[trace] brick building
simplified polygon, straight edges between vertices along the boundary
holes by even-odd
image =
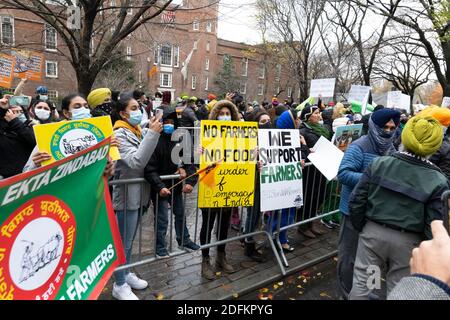
[[[280,92],[279,99],[283,100],[291,96],[297,100],[293,78],[287,75],[287,70],[282,70],[282,66],[266,56],[260,47],[219,39],[217,34],[219,5],[211,0],[185,0],[172,16],[164,14],[139,29],[122,41],[121,46],[124,50],[127,60],[133,60],[135,67],[134,74],[140,88],[152,94],[156,91],[171,91],[174,97],[179,96],[183,93],[205,98],[209,92],[220,94],[214,82],[217,74],[221,69],[224,60],[231,57],[235,65],[234,69],[238,78],[239,88],[234,88],[249,100],[270,101],[271,97]],[[32,95],[36,86],[45,85],[49,88],[51,97],[61,97],[75,91],[77,87],[75,73],[68,59],[56,50],[65,52],[64,43],[54,29],[47,25],[32,13],[16,10],[2,10],[0,11],[1,25],[1,41],[3,49],[7,46],[36,51],[44,53],[45,59],[42,83],[30,82],[26,85],[24,92]],[[191,59],[187,66],[185,80],[182,74],[182,69],[191,52]],[[158,73],[152,75],[148,73],[155,65]],[[113,7],[115,0],[104,1]],[[94,35],[92,48],[96,45]],[[20,81],[15,79],[13,87]],[[167,22],[173,18],[171,24]]]

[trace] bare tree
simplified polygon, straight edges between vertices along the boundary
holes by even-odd
[[[308,80],[310,56],[314,47],[317,42],[317,37],[315,37],[315,32],[326,1],[322,0],[311,1],[307,0],[258,0],[256,4],[259,16],[265,16],[264,20],[269,31],[275,40],[280,43],[281,52],[286,55],[286,60],[291,62],[293,71],[296,75],[300,91],[300,98],[305,100],[308,96],[309,84]]]
[[[359,6],[367,8],[378,14],[391,19],[396,22],[411,29],[414,41],[420,43],[426,52],[426,57],[431,61],[437,78],[442,87],[445,96],[450,96],[450,5],[449,1],[435,0],[399,0],[395,1],[375,0],[369,0],[365,1],[357,0],[350,0]],[[392,10],[395,8],[399,10]]]

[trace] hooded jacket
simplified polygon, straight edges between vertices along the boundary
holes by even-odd
[[[228,108],[230,110],[232,121],[239,121],[238,109],[237,108],[231,101],[226,100],[222,100],[218,102],[217,102],[211,110],[209,117],[209,120],[217,120],[217,119],[219,115],[219,111],[224,107]]]

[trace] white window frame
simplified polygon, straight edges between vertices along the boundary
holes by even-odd
[[[198,49],[198,40],[195,40],[194,42],[194,46],[193,47],[194,51]]]
[[[263,63],[260,67],[259,74],[259,79],[265,79],[265,75],[266,71],[265,69],[266,69],[264,64]],[[261,72],[262,70],[262,74],[261,76]]]
[[[47,60],[45,62],[45,67],[46,77],[49,78],[58,78],[58,63],[57,61]],[[48,64],[51,63],[55,64],[55,67],[56,75],[49,75],[48,70]]]
[[[16,45],[15,44],[15,21],[14,17],[7,15],[1,15],[0,18],[0,28],[1,40],[1,44],[12,46]],[[5,18],[9,18],[11,23],[12,29],[12,43],[7,44],[2,40],[4,39],[3,34],[3,19]]]
[[[243,58],[242,63],[241,61],[242,70],[241,75],[246,77],[247,75],[248,77],[248,58]]]
[[[210,66],[210,62],[209,58],[206,58],[205,63],[205,70],[208,71],[209,71]]]
[[[192,90],[196,90],[197,81],[197,77],[196,75],[192,75],[191,88]]]
[[[59,94],[57,90],[50,90],[49,88],[48,93],[48,97],[51,101],[52,99],[54,100],[58,98]]]
[[[258,84],[258,96],[263,96],[264,94],[264,84]]]
[[[209,89],[209,77],[206,77],[205,82],[205,91],[208,91]]]
[[[160,87],[167,88],[172,88],[172,74],[170,73],[160,73]],[[168,82],[166,86],[164,83],[164,76],[168,76],[167,77]]]
[[[132,50],[131,46],[127,46],[126,49],[126,60],[130,61],[131,60]]]
[[[212,31],[212,26],[213,28],[212,23],[211,21],[207,21],[206,26],[206,32],[211,33]]]
[[[210,52],[210,41],[207,41],[206,46],[206,51],[209,52]]]
[[[240,83],[239,93],[245,95],[247,92],[247,82],[245,81]],[[245,90],[240,90],[243,88]]]
[[[291,98],[292,96],[292,91],[293,91],[292,87],[288,87],[287,90],[287,94],[288,98]]]
[[[195,19],[193,22],[193,31],[199,31],[200,29],[200,23],[198,19]]]
[[[56,52],[57,50],[57,35],[58,35],[55,28],[54,28],[50,25],[49,24],[45,24],[44,33],[44,38],[45,50],[47,51]],[[49,48],[48,45],[47,31],[53,29],[55,35],[55,39],[54,44],[55,42],[55,48]]]
[[[179,67],[180,57],[180,47],[178,46],[173,46],[172,50],[173,60],[173,66],[175,67]]]

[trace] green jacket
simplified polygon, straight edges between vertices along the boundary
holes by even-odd
[[[424,233],[428,240],[432,238],[430,226],[432,220],[442,220],[444,212],[441,196],[450,186],[447,179],[437,167],[431,163],[405,153],[397,153],[391,156],[377,158],[367,168],[351,196],[349,204],[350,217],[353,225],[358,231],[362,230],[367,219],[380,223],[419,233]]]

